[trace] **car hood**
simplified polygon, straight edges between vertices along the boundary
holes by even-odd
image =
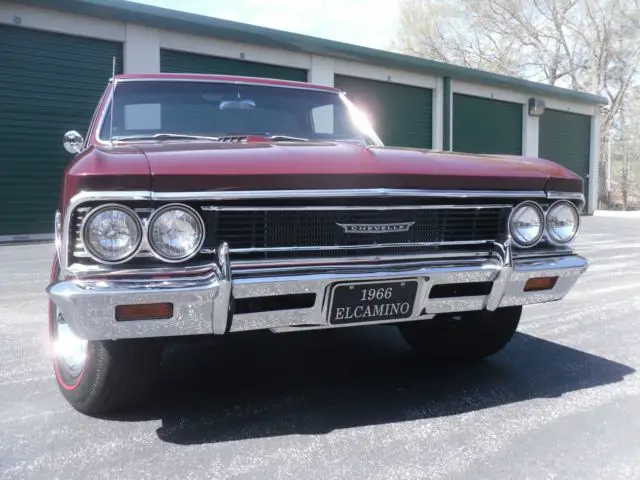
[[[396,188],[514,190],[583,192],[582,178],[561,166],[545,159],[503,155],[476,155],[417,149],[385,147],[365,148],[356,144],[336,142],[298,142],[230,144],[205,142],[158,142],[138,145],[148,160],[151,176],[151,187],[155,192],[180,191],[299,189],[370,188]]]

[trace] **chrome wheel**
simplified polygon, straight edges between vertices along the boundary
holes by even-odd
[[[55,321],[52,336],[52,343],[54,359],[59,368],[64,371],[65,376],[76,378],[81,375],[85,367],[87,359],[87,341],[76,336],[60,314],[54,309]]]

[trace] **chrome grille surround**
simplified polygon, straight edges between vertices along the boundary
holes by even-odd
[[[328,259],[348,256],[352,257],[375,256],[385,258],[389,255],[420,255],[461,248],[472,250],[485,243],[506,238],[506,221],[511,209],[511,204],[463,205],[385,205],[373,205],[232,206],[208,205],[201,206],[208,228],[208,239],[204,244],[213,251],[217,242],[223,241],[229,243],[232,262],[240,260],[249,261],[296,259]]]
[[[129,275],[138,270],[150,273],[156,270],[161,271],[163,275],[181,275],[185,269],[196,268],[214,262],[216,249],[205,245],[198,256],[187,264],[170,266],[162,263],[149,263],[157,260],[150,251],[143,249],[131,263],[115,267],[86,263],[89,259],[77,234],[77,227],[93,205],[109,202],[118,202],[131,207],[140,215],[144,224],[154,209],[170,202],[182,202],[200,207],[219,207],[220,203],[263,200],[294,201],[305,199],[325,199],[340,200],[350,203],[366,198],[384,199],[389,198],[396,200],[400,198],[429,202],[449,200],[474,202],[476,208],[485,205],[511,206],[520,201],[534,199],[544,204],[560,199],[571,200],[580,210],[584,205],[584,195],[577,193],[530,191],[432,190],[394,189],[375,188],[371,189],[293,190],[182,192],[119,191],[104,191],[82,192],[73,197],[62,215],[56,214],[56,240],[62,272],[70,276],[118,275],[119,270]],[[376,246],[364,253],[337,258],[322,257],[322,264],[343,264],[351,261],[355,266],[361,262],[386,260],[397,261],[403,260],[437,258],[445,256],[450,258],[486,254],[486,242],[479,241],[469,248],[461,244],[463,250],[449,251],[402,255],[392,254],[381,256]],[[233,266],[242,268],[252,266],[275,267],[279,264],[286,265],[317,264],[319,259],[306,259],[299,257],[276,260],[234,260]],[[439,247],[446,246],[441,242],[436,242]],[[357,206],[348,208],[362,208]]]

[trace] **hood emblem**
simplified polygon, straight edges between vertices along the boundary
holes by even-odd
[[[347,233],[368,234],[402,232],[407,232],[416,222],[403,222],[401,223],[369,224],[352,224],[336,223]]]

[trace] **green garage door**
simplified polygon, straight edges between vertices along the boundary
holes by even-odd
[[[539,157],[559,163],[584,178],[584,197],[588,198],[588,180],[590,161],[591,121],[591,116],[546,109],[540,119],[539,128]]]
[[[122,44],[0,25],[0,237],[52,233],[54,212],[57,207],[63,170],[72,157],[63,149],[62,140],[65,131],[73,129],[85,134],[96,104],[112,72],[112,57],[116,57],[117,65],[122,65]]]
[[[509,154],[518,155],[522,154],[523,120],[523,104],[508,102],[460,94],[453,94],[453,150],[460,152],[488,154]]]
[[[160,53],[161,71],[171,73],[223,74],[271,78],[307,82],[307,70],[299,69],[246,61],[168,50],[163,49]]]
[[[386,145],[421,148],[432,148],[432,90],[424,88],[337,75],[334,79],[335,86],[346,92],[349,99],[367,113],[376,131]]]

